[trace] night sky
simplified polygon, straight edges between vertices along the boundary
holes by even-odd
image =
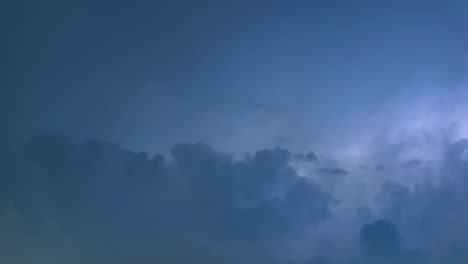
[[[260,1],[157,0],[153,1],[45,1],[0,0],[0,262],[5,264],[112,263],[130,264],[171,263],[321,264],[468,263],[468,121],[468,0],[450,0]]]

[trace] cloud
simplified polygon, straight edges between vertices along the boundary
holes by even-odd
[[[374,217],[387,218],[396,224],[399,228],[407,246],[411,248],[422,248],[426,253],[430,252],[432,258],[445,262],[450,258],[455,257],[450,263],[462,263],[468,248],[468,244],[465,238],[468,233],[468,226],[465,220],[468,216],[464,207],[468,200],[467,192],[468,185],[466,180],[467,164],[464,154],[468,149],[468,145],[465,139],[460,139],[446,144],[441,151],[442,155],[440,159],[430,163],[418,160],[411,160],[403,165],[402,170],[412,170],[403,174],[409,177],[414,177],[420,179],[416,183],[408,185],[408,181],[401,180],[397,177],[384,182],[374,199],[373,210]],[[453,248],[459,248],[458,253],[465,252],[462,256],[454,257]],[[417,252],[407,253],[414,256]],[[421,172],[427,177],[420,177]],[[392,173],[398,173],[398,170],[393,170]]]
[[[402,164],[403,167],[409,168],[413,168],[418,167],[423,165],[423,161],[422,161],[419,159],[412,159]]]
[[[348,174],[348,172],[344,170],[336,168],[320,168],[322,169],[317,169],[317,172],[326,174],[337,175],[344,175]]]
[[[399,232],[396,226],[392,223],[388,221],[382,220],[378,220],[372,223],[364,225],[361,231],[360,237],[360,241],[366,251],[371,257],[379,259],[380,258],[387,258],[391,259],[397,256],[399,251],[401,250],[401,240]]]
[[[241,160],[234,160],[232,156],[214,150],[204,143],[178,144],[171,149],[172,159],[166,160],[161,154],[150,157],[144,152],[134,152],[121,149],[119,145],[91,139],[78,144],[63,135],[37,135],[26,144],[17,167],[11,167],[6,180],[11,180],[12,196],[6,197],[25,220],[21,229],[32,236],[42,234],[47,223],[52,223],[69,239],[101,248],[106,245],[130,252],[137,252],[150,245],[154,245],[150,252],[176,251],[178,247],[194,252],[207,252],[207,260],[212,255],[227,254],[232,250],[247,251],[249,247],[257,248],[258,252],[288,247],[288,243],[304,237],[305,233],[331,217],[330,207],[334,202],[333,197],[312,180],[299,176],[289,164],[292,154],[284,149],[261,150]],[[256,259],[253,255],[246,260]]]
[[[281,148],[261,150],[236,160],[233,155],[217,151],[203,143],[189,143],[177,144],[171,149],[171,157],[124,150],[117,144],[91,139],[78,143],[63,135],[43,134],[34,137],[21,148],[11,147],[2,149],[0,161],[2,176],[0,231],[4,238],[0,240],[5,246],[0,253],[6,263],[29,263],[31,259],[73,263],[76,254],[88,259],[90,263],[151,263],[163,261],[167,263],[190,263],[204,261],[210,263],[267,263],[291,260],[295,263],[352,263],[352,259],[366,263],[365,245],[359,243],[359,233],[380,219],[388,219],[399,232],[401,243],[396,251],[401,258],[423,264],[422,254],[432,259],[455,259],[452,263],[462,263],[468,248],[468,226],[465,220],[468,216],[464,208],[468,200],[468,186],[465,174],[468,167],[468,141],[463,139],[448,142],[442,146],[440,159],[429,162],[421,159],[410,159],[403,163],[392,162],[382,171],[343,168],[337,161],[312,154],[295,154]],[[19,251],[31,253],[21,259]]]

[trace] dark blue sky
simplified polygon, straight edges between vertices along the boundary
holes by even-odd
[[[176,263],[272,263],[323,264],[318,256],[329,257],[336,263],[466,263],[468,227],[467,222],[468,123],[466,119],[468,96],[468,2],[463,0],[349,1],[191,1],[187,0],[157,1],[17,1],[0,1],[0,262],[9,264],[50,263]]]
[[[2,4],[2,40],[3,65],[2,96],[6,103],[6,121],[14,134],[28,136],[40,131],[63,132],[79,138],[92,136],[121,142],[128,146],[151,151],[158,149],[168,150],[175,142],[202,140],[228,151],[239,153],[259,148],[280,145],[299,150],[303,148],[320,148],[338,140],[342,143],[352,140],[340,132],[345,128],[354,132],[364,125],[360,120],[383,119],[370,114],[390,115],[382,106],[390,104],[399,109],[400,99],[411,96],[416,101],[426,96],[458,89],[465,77],[467,36],[466,4],[462,1],[314,1],[132,1],[39,2],[16,1]]]

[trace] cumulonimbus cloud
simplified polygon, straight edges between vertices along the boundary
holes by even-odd
[[[169,263],[189,263],[204,260],[208,262],[269,262],[288,258],[297,259],[311,257],[304,263],[314,263],[323,258],[312,258],[316,254],[331,255],[331,260],[338,254],[344,255],[343,259],[361,256],[358,235],[362,226],[378,219],[387,219],[399,229],[402,240],[402,254],[409,254],[413,249],[435,258],[454,255],[453,251],[466,248],[468,244],[464,239],[468,234],[467,213],[463,206],[468,202],[466,173],[468,168],[468,144],[466,140],[457,140],[446,144],[441,151],[442,159],[433,163],[415,158],[382,171],[368,170],[348,170],[322,160],[313,154],[293,154],[282,148],[262,150],[238,160],[225,153],[217,152],[204,143],[178,144],[171,149],[172,158],[166,159],[162,154],[149,157],[147,153],[124,150],[119,145],[92,139],[77,144],[63,135],[37,135],[20,149],[3,150],[1,159],[2,203],[1,229],[5,238],[2,243],[27,238],[28,243],[5,246],[1,252],[4,262],[29,263],[11,252],[26,251],[37,252],[40,244],[47,245],[54,250],[47,256],[68,255],[68,263],[73,263],[73,252],[79,248],[91,256],[89,249],[95,247],[101,251],[100,259],[105,262],[117,256],[120,261],[151,263],[162,261]],[[411,184],[388,176],[389,172],[409,175],[429,172],[438,176]],[[360,173],[368,177],[384,177],[373,191],[368,189],[375,185],[360,184],[364,179]],[[362,199],[352,201],[358,193]],[[108,253],[119,249],[115,255]],[[176,257],[179,253],[186,257]]]

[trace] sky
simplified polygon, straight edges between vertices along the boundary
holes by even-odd
[[[73,254],[89,258],[89,262],[135,263],[137,255],[140,263],[209,263],[293,261],[300,263],[327,263],[322,259],[340,255],[359,263],[395,261],[387,256],[397,256],[399,261],[459,261],[468,254],[468,243],[462,240],[468,226],[461,220],[468,215],[462,205],[465,201],[468,143],[467,101],[468,33],[468,2],[463,0],[351,1],[201,1],[179,0],[141,1],[33,1],[22,0],[0,2],[0,128],[3,228],[4,238],[0,243],[14,245],[0,253],[0,259],[8,263],[31,263],[31,259],[73,263]],[[379,249],[380,237],[374,240],[373,230],[392,236],[385,244],[395,243],[394,248]],[[94,241],[99,254],[84,246]],[[123,256],[111,256],[116,247],[122,249]],[[16,252],[32,252],[19,261]],[[179,251],[186,250],[187,259],[178,259]],[[446,232],[432,231],[441,226],[448,226]]]

